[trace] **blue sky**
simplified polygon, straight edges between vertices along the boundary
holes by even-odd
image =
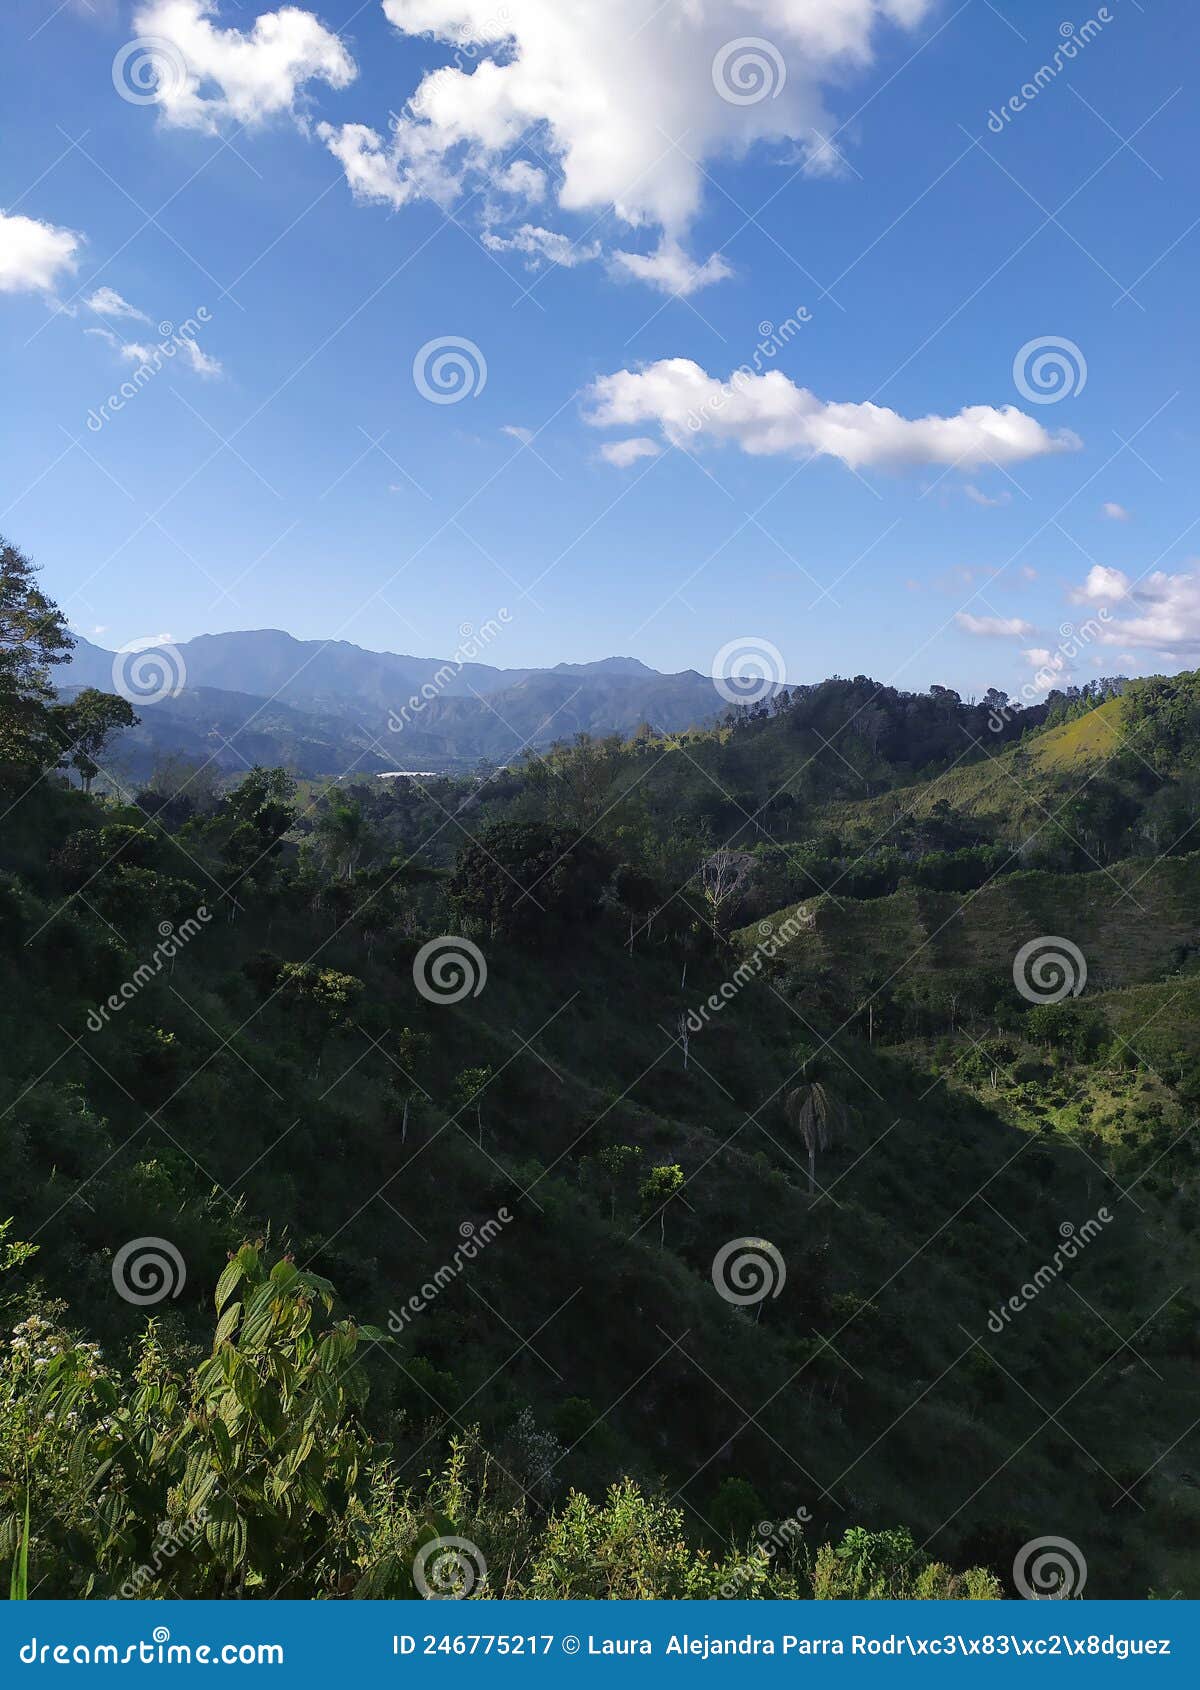
[[[259,626],[427,655],[453,653],[463,628],[511,613],[487,659],[503,667],[631,654],[661,669],[701,668],[735,637],[777,646],[792,682],[863,671],[903,686],[1003,687],[1195,666],[1200,645],[1200,499],[1196,479],[1197,43],[1200,21],[1185,0],[1115,0],[1054,10],[1028,0],[558,0],[388,0],[319,0],[284,42],[266,0],[9,0],[0,19],[0,336],[9,395],[0,483],[0,530],[33,555],[78,629],[102,644]],[[469,341],[466,397],[433,404],[414,378],[414,358],[438,340]],[[1062,348],[1061,398],[1028,375],[1040,340]],[[119,411],[105,404],[147,359],[159,365]],[[153,356],[189,320],[194,347]],[[1060,628],[1090,620],[1095,638],[1063,644]],[[627,463],[606,461],[601,449],[630,441]]]

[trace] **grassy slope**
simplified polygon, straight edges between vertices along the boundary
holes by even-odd
[[[424,1076],[437,1105],[419,1111],[406,1147],[386,1102],[387,1060],[351,1033],[326,1045],[319,1075],[286,1015],[267,1009],[223,1054],[215,1048],[254,1008],[237,968],[263,941],[262,925],[248,916],[197,938],[172,980],[147,988],[97,1044],[102,1070],[80,1050],[17,1102],[0,1132],[17,1220],[43,1247],[35,1265],[89,1327],[102,1310],[106,1348],[144,1318],[113,1299],[106,1275],[114,1235],[173,1237],[189,1262],[188,1290],[164,1317],[187,1330],[202,1325],[224,1246],[266,1216],[365,1318],[381,1321],[454,1253],[461,1224],[511,1204],[514,1222],[378,1361],[378,1395],[403,1461],[430,1430],[478,1419],[499,1448],[524,1403],[552,1427],[571,1398],[585,1398],[600,1423],[562,1468],[565,1480],[597,1486],[621,1468],[682,1488],[699,1532],[721,1478],[749,1477],[772,1515],[805,1505],[822,1527],[904,1520],[940,1554],[968,1548],[997,1564],[1049,1525],[1096,1548],[1098,1589],[1135,1590],[1164,1575],[1154,1534],[1109,1515],[1116,1489],[1051,1423],[1036,1431],[1027,1392],[1054,1407],[1093,1372],[1103,1386],[1078,1404],[1070,1427],[1108,1471],[1152,1460],[1142,1383],[1120,1378],[1106,1332],[1066,1297],[991,1343],[986,1314],[1054,1248],[1061,1218],[1086,1215],[1092,1168],[1067,1148],[1045,1148],[975,1099],[951,1096],[897,1059],[848,1046],[841,1087],[854,1114],[820,1171],[829,1195],[812,1203],[778,1097],[799,1028],[790,1011],[760,985],[695,1040],[688,1073],[663,1033],[680,1006],[677,963],[652,949],[631,957],[603,935],[581,935],[571,956],[534,958],[494,948],[487,991],[453,1009],[424,1006],[413,991],[407,951],[370,963],[361,947],[336,943],[323,960],[358,971],[392,1023],[424,1026],[435,1040],[436,1070]],[[686,1201],[667,1216],[666,1244],[627,1207],[613,1221],[590,1193],[581,1157],[607,1143],[640,1144],[646,1164],[679,1161],[688,1177]],[[52,953],[28,949],[6,971],[17,1050],[29,1032],[29,1066],[11,1079],[14,1097],[47,1066],[33,1029],[83,1019]],[[728,1308],[709,1279],[714,1252],[729,1239],[766,1233],[789,1264],[786,1289],[756,1314]],[[1079,1287],[1115,1317],[1158,1270],[1131,1232],[1082,1263]],[[454,1121],[450,1078],[469,1061],[510,1062],[516,1027],[539,1051],[511,1063],[488,1096],[481,1150],[471,1116]],[[148,1070],[138,1042],[150,1027],[175,1035],[171,1072]],[[312,942],[311,925],[277,918],[271,941],[287,955]],[[87,1115],[63,1118],[67,1096],[90,1105]],[[716,981],[694,968],[696,997]],[[101,1165],[77,1204],[69,1194]],[[214,1184],[245,1206],[234,1215]]]
[[[860,824],[882,831],[897,809],[904,809],[919,817],[928,815],[940,800],[982,822],[992,822],[1003,837],[1036,827],[1054,808],[1054,795],[1064,783],[1072,791],[1121,747],[1120,699],[1111,699],[1086,715],[977,761],[966,762],[931,780],[895,790],[873,800],[832,806],[829,817],[834,826]]]
[[[1031,872],[1000,877],[971,894],[931,892],[906,885],[889,897],[866,901],[845,900],[829,895],[805,901],[741,931],[737,939],[751,949],[765,934],[802,913],[809,919],[786,948],[786,956],[801,964],[849,971],[854,977],[889,976],[904,970],[976,969],[1006,973],[1020,945],[1041,935],[1062,935],[1083,950],[1094,987],[1155,981],[1174,965],[1181,950],[1200,940],[1200,853],[1153,863],[1130,862],[1082,876]]]

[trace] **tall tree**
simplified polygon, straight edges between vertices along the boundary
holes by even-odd
[[[324,856],[336,873],[348,881],[352,881],[356,867],[371,842],[371,830],[361,804],[357,800],[346,803],[335,803],[319,818],[317,830]]]
[[[815,1195],[815,1168],[817,1152],[824,1153],[832,1146],[844,1122],[845,1112],[840,1102],[820,1077],[813,1076],[805,1079],[785,1096],[785,1112],[789,1123],[800,1136],[806,1148],[808,1161],[809,1195]]]
[[[658,1165],[652,1169],[641,1189],[640,1194],[647,1219],[657,1213],[660,1220],[660,1248],[665,1247],[665,1223],[667,1207],[682,1193],[685,1182],[684,1172],[680,1165]]]
[[[401,1143],[406,1144],[411,1106],[418,1095],[427,1096],[418,1076],[428,1061],[431,1049],[431,1041],[428,1035],[413,1030],[406,1026],[394,1038],[393,1070],[390,1077],[392,1089],[401,1106]]]
[[[723,848],[716,851],[701,864],[698,872],[702,892],[708,909],[713,936],[718,938],[734,914],[746,884],[757,864],[757,859],[749,853],[737,852]]]
[[[85,791],[89,791],[99,768],[96,760],[117,731],[138,725],[139,719],[127,698],[86,687],[67,703],[56,707],[56,719],[67,748],[64,761],[79,774]]]
[[[50,667],[65,660],[75,644],[60,610],[36,585],[36,568],[19,549],[0,538],[0,783],[19,786],[59,761],[60,746],[53,718],[54,693],[49,678]]]
[[[458,1075],[455,1086],[455,1094],[462,1109],[474,1105],[477,1119],[478,1144],[483,1149],[482,1104],[480,1100],[482,1093],[493,1078],[493,1071],[489,1065],[465,1069]]]

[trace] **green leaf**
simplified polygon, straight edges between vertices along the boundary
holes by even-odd
[[[245,1265],[240,1254],[231,1259],[219,1278],[214,1295],[215,1308],[220,1312],[243,1277],[245,1270]]]
[[[239,1300],[224,1311],[219,1320],[214,1335],[214,1345],[218,1345],[228,1339],[236,1327],[242,1310],[242,1304]]]
[[[296,1482],[306,1501],[317,1513],[325,1514],[328,1504],[325,1489],[316,1475],[308,1468],[303,1468],[297,1475]]]
[[[105,1411],[111,1411],[117,1408],[120,1400],[117,1390],[110,1379],[102,1377],[93,1382],[93,1394],[98,1405]]]
[[[222,1468],[227,1472],[233,1467],[233,1446],[226,1426],[219,1418],[212,1422],[210,1430]]]
[[[207,1541],[221,1562],[227,1567],[236,1570],[245,1559],[247,1547],[247,1523],[228,1498],[222,1498],[211,1508],[206,1522],[205,1533]]]
[[[23,1529],[14,1559],[10,1583],[10,1600],[28,1600],[28,1557],[30,1533],[30,1499],[28,1488],[26,1494]]]

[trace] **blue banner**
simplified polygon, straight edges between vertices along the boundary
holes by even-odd
[[[475,1602],[29,1602],[0,1608],[0,1681],[9,1686],[45,1678],[156,1681],[217,1666],[242,1681],[260,1677],[277,1686],[327,1685],[343,1677],[357,1684],[494,1684],[599,1685],[742,1684],[750,1679],[846,1685],[984,1680],[1028,1684],[1197,1683],[1200,1604],[1189,1602]]]

